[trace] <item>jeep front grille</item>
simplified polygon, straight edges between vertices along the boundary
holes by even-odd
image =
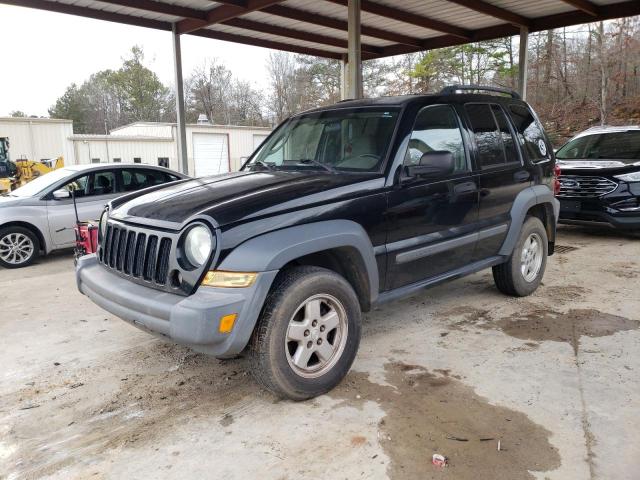
[[[148,232],[138,232],[121,225],[116,225],[109,223],[99,251],[99,261],[105,266],[131,277],[164,286],[167,281],[172,242],[171,238]]]
[[[603,177],[591,176],[565,175],[563,173],[560,177],[560,188],[559,197],[577,197],[581,198],[594,197],[598,197],[612,192],[617,188],[618,184],[613,181]]]

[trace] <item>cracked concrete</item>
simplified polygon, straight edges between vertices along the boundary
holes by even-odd
[[[572,227],[560,227],[559,242],[579,249],[552,257],[541,289],[525,300],[504,297],[493,288],[490,272],[483,272],[379,308],[365,315],[361,350],[350,375],[336,391],[305,403],[280,402],[254,385],[243,359],[221,361],[154,339],[104,312],[76,292],[70,254],[55,255],[26,270],[0,270],[0,327],[2,372],[0,382],[0,478],[146,478],[383,479],[426,478],[632,480],[640,470],[640,332],[635,324],[640,318],[639,240]],[[430,464],[432,453],[447,454],[452,464],[443,471]],[[502,440],[502,451],[495,450],[497,439]]]

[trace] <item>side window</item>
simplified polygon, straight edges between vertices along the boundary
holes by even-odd
[[[140,169],[131,169],[129,170],[123,170],[122,174],[124,191],[129,192],[134,191],[170,181],[164,173],[152,170]]]
[[[118,191],[116,187],[115,175],[113,171],[101,171],[89,175],[89,182],[88,195],[92,196],[105,195],[115,193]]]
[[[467,172],[468,168],[462,135],[455,110],[449,105],[426,106],[417,114],[404,162],[405,165],[418,165],[422,156],[427,152],[438,151],[448,151],[453,154],[456,165],[454,173]]]
[[[158,157],[158,166],[169,168],[169,158],[167,157]]]
[[[504,148],[507,162],[520,162],[514,138],[506,116],[501,107],[497,105],[492,105],[492,110],[498,125],[499,131]]]
[[[89,189],[88,191],[89,181],[89,175],[85,175],[77,178],[62,187],[70,191],[73,190],[76,198],[84,197],[88,195]]]
[[[504,152],[501,138],[490,104],[466,104],[465,108],[470,120],[473,130],[478,151],[480,167],[484,169],[502,165],[507,163]]]
[[[134,157],[133,160],[134,163],[141,163],[141,158],[139,157]]]
[[[523,105],[509,105],[509,112],[516,128],[517,134],[520,144],[524,147],[527,157],[533,162],[544,160],[550,158],[551,150],[546,141],[543,129],[531,111]]]

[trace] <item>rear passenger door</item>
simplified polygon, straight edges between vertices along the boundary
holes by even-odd
[[[450,105],[435,105],[422,108],[417,114],[405,156],[404,165],[417,165],[424,153],[435,151],[450,151],[456,160],[454,172],[441,178],[424,178],[418,177],[402,180],[388,195],[388,208],[387,215],[389,227],[387,249],[387,288],[391,289],[418,282],[461,267],[470,263],[475,245],[479,198],[478,181],[470,167],[470,158],[463,139],[463,133],[456,110]]]
[[[476,165],[478,170],[480,187],[479,234],[474,260],[481,260],[497,254],[506,236],[510,220],[511,208],[518,193],[532,184],[532,174],[525,166],[515,138],[515,131],[501,105],[490,103],[467,103],[464,108],[474,140]]]

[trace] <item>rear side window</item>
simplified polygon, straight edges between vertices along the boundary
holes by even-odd
[[[478,152],[480,167],[484,169],[498,166],[506,164],[507,162],[500,135],[490,104],[466,104],[465,108],[473,129],[475,139]]]
[[[160,171],[141,169],[130,169],[128,170],[123,170],[122,173],[123,187],[124,191],[134,191],[174,180],[172,177]]]
[[[520,105],[509,105],[509,111],[515,126],[520,144],[524,147],[526,154],[530,161],[534,162],[549,159],[551,151],[546,141],[543,128],[529,109]]]
[[[514,162],[519,161],[519,158],[514,137],[506,116],[501,107],[497,105],[492,105],[492,111],[496,119],[500,136],[503,144],[507,162]]]

